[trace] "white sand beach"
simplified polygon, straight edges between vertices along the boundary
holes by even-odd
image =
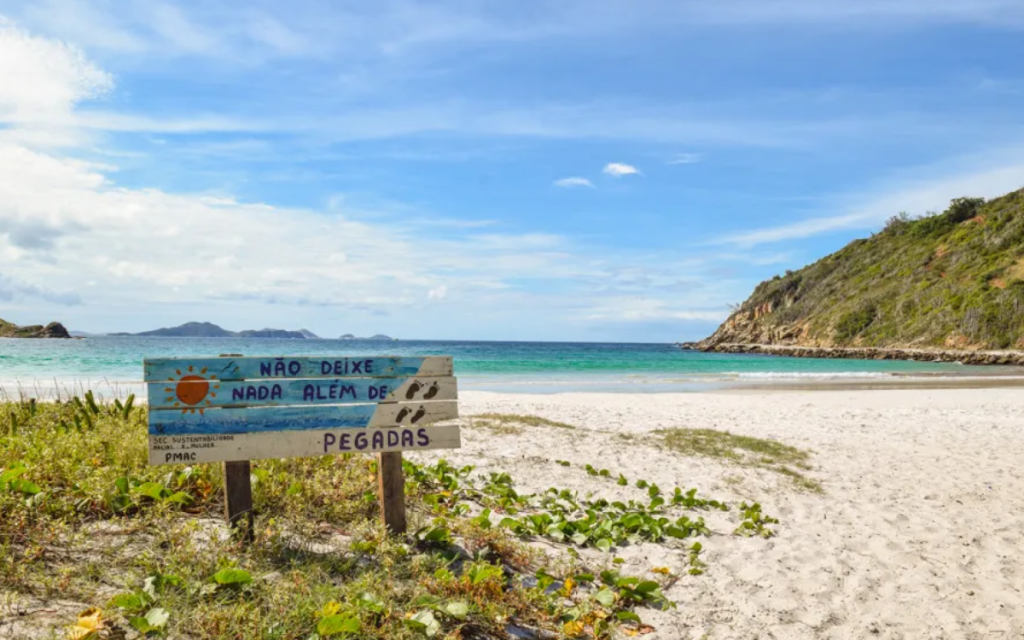
[[[733,536],[737,512],[704,514],[715,535],[703,541],[708,568],[703,576],[688,576],[684,552],[649,543],[614,552],[626,560],[625,571],[639,575],[663,565],[684,576],[665,593],[679,608],[668,611],[643,611],[659,639],[704,638],[1024,638],[1024,389],[912,390],[653,394],[589,394],[521,395],[468,392],[461,403],[464,415],[492,412],[536,415],[578,426],[575,430],[527,426],[521,433],[501,435],[480,427],[465,429],[463,449],[420,455],[510,473],[523,491],[540,491],[554,485],[610,497],[642,497],[641,490],[585,473],[586,464],[658,483],[662,488],[697,487],[700,493],[737,503],[741,500],[761,502],[765,513],[781,520],[769,540]],[[786,477],[767,470],[732,466],[711,459],[687,458],[621,434],[641,436],[669,427],[711,428],[780,441],[813,451],[809,476],[823,484],[822,494],[800,490]],[[587,553],[595,563],[608,560],[607,554]],[[572,467],[558,466],[554,459],[570,460]]]

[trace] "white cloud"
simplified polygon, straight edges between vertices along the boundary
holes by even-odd
[[[640,171],[636,167],[626,164],[613,162],[606,165],[602,171],[605,174],[617,178],[629,175],[640,175]]]
[[[113,87],[112,77],[88,61],[78,49],[57,41],[31,36],[11,25],[0,22],[0,83],[0,122],[29,117],[39,119],[60,117],[68,114],[76,102],[101,95]]]
[[[693,153],[682,153],[677,155],[673,158],[665,163],[669,165],[690,164],[696,163],[700,161],[700,155]]]
[[[448,294],[448,287],[443,285],[433,288],[428,291],[428,298],[431,300],[443,300],[447,298]]]
[[[567,188],[580,187],[585,187],[594,188],[594,186],[590,180],[582,177],[567,177],[553,181],[555,186]]]
[[[1024,158],[1018,157],[1016,163],[986,170],[950,175],[937,179],[909,181],[889,188],[859,203],[847,207],[845,212],[835,215],[812,218],[773,227],[767,227],[730,235],[716,240],[711,244],[732,244],[742,247],[749,247],[761,244],[798,239],[844,230],[877,228],[890,217],[902,211],[915,215],[945,210],[953,198],[964,196],[993,198],[1024,186]],[[1024,151],[1017,155],[1024,156]]]

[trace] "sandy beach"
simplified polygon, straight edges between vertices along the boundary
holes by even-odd
[[[761,502],[766,514],[777,517],[776,536],[767,540],[734,536],[736,511],[704,515],[714,535],[704,541],[707,570],[703,576],[687,576],[684,551],[646,543],[614,552],[626,561],[625,571],[638,575],[663,566],[684,575],[665,595],[679,604],[677,610],[643,612],[658,638],[1018,638],[1024,636],[1024,411],[1024,389],[913,390],[652,394],[589,394],[517,395],[467,391],[461,404],[464,416],[489,412],[535,415],[575,425],[576,429],[525,427],[518,433],[501,434],[465,421],[463,449],[443,453],[451,462],[476,465],[480,471],[509,471],[524,492],[564,486],[612,498],[641,498],[643,491],[585,473],[585,464],[658,483],[662,487],[695,487],[712,498]],[[671,427],[708,428],[781,441],[813,452],[808,477],[821,483],[822,493],[801,490],[779,473],[702,458],[688,458],[652,444],[651,432]],[[607,554],[585,552],[594,563],[607,562]],[[556,458],[570,461],[570,468],[553,463]],[[425,460],[442,455],[419,454]]]

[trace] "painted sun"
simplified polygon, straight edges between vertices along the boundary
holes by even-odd
[[[183,407],[181,413],[195,413],[198,408],[200,414],[204,414],[204,409],[211,406],[210,398],[216,398],[216,392],[220,387],[216,375],[207,375],[207,368],[202,368],[199,372],[195,372],[194,367],[190,365],[185,373],[181,369],[176,370],[177,378],[172,377],[167,380],[175,385],[163,389],[170,395],[166,398],[166,402],[173,402],[175,408]]]

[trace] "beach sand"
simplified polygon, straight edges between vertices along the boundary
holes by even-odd
[[[653,578],[652,567],[668,567],[683,577],[665,592],[679,607],[668,611],[642,610],[643,618],[657,629],[649,638],[1024,638],[1024,389],[911,390],[649,394],[582,394],[531,395],[466,392],[460,404],[464,416],[488,412],[536,415],[574,425],[578,428],[524,427],[520,433],[502,434],[465,421],[463,449],[412,456],[424,460],[444,457],[455,463],[476,465],[478,470],[510,472],[522,493],[557,486],[617,499],[644,497],[644,491],[585,473],[584,464],[655,482],[663,489],[695,487],[708,497],[761,502],[765,513],[781,520],[768,540],[730,535],[737,525],[737,512],[703,514],[715,535],[702,540],[707,570],[702,576],[686,576],[686,554],[677,546],[645,543],[612,552],[626,561],[622,572]],[[822,494],[798,489],[788,477],[763,469],[738,466],[712,459],[682,457],[656,444],[652,431],[674,427],[709,428],[776,440],[813,451],[807,476],[822,483]],[[583,556],[595,566],[608,562],[610,555],[588,550]],[[569,460],[571,468],[554,464],[555,459]]]

